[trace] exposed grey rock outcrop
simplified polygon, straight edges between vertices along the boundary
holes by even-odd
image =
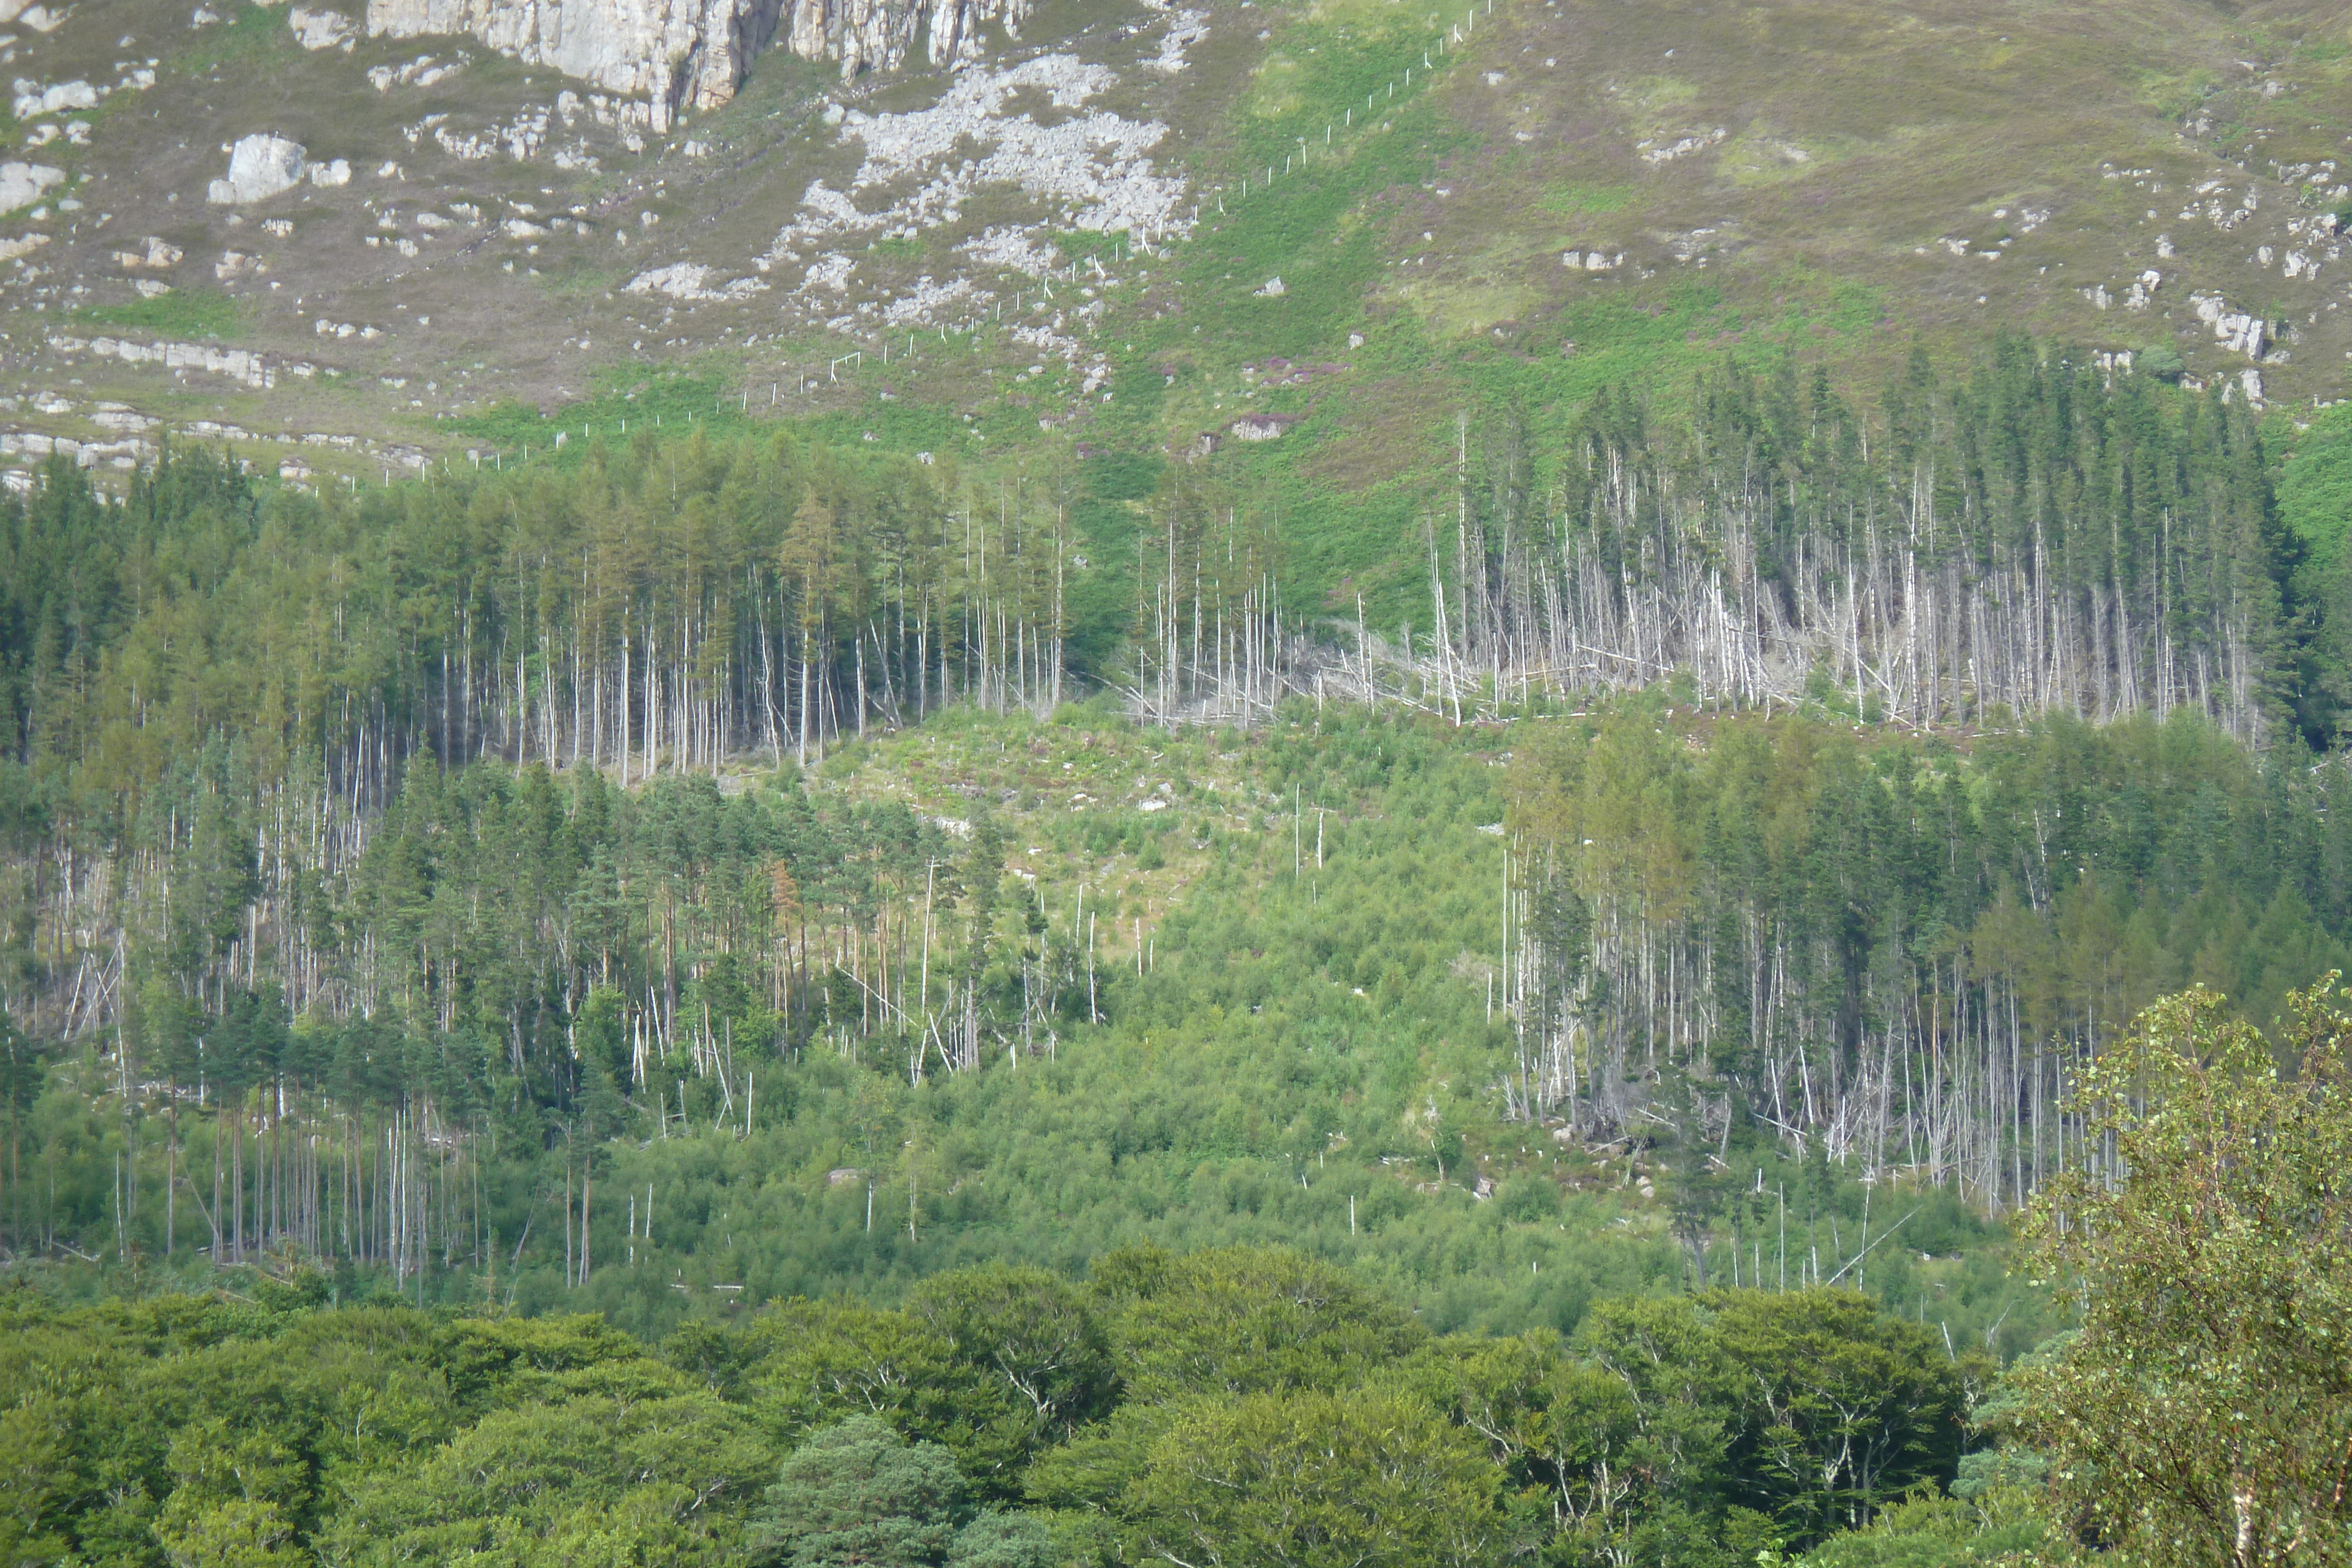
[[[0,25],[19,24],[43,34],[50,33],[64,21],[64,7],[53,12],[45,5],[25,5],[22,0],[0,0]]]
[[[306,151],[300,144],[270,133],[257,133],[241,138],[233,147],[226,178],[210,182],[206,200],[215,204],[240,204],[267,199],[299,183],[304,175]]]
[[[298,41],[305,50],[315,52],[340,46],[349,49],[354,30],[348,18],[337,12],[311,9],[297,4],[289,13],[289,21]]]
[[[103,337],[89,340],[53,336],[47,340],[49,349],[68,356],[85,352],[133,364],[152,364],[174,370],[196,370],[235,381],[255,391],[268,390],[276,384],[280,369],[303,379],[316,375],[316,366],[299,362],[280,362],[257,351],[171,341],[142,342]]]
[[[2200,291],[2189,296],[2198,318],[2210,327],[2217,340],[2227,349],[2252,359],[2260,359],[2264,351],[2269,322],[2253,312],[2234,310],[2221,296]],[[2259,392],[2250,387],[2248,395],[2259,397]]]
[[[48,190],[65,181],[65,171],[53,167],[12,161],[0,164],[0,213],[10,212],[37,201]]]
[[[1297,421],[1300,415],[1268,413],[1255,413],[1242,416],[1227,427],[1234,438],[1245,442],[1264,442],[1281,438],[1290,424]]]
[[[714,106],[731,98],[753,56],[778,45],[807,59],[838,61],[845,77],[868,68],[898,68],[922,37],[933,65],[978,57],[982,29],[993,24],[1013,32],[1029,11],[1032,0],[370,0],[365,24],[371,36],[466,35],[532,63],[546,65],[613,91],[646,99],[656,130],[666,130],[684,108]]]
[[[46,86],[22,78],[15,81],[10,111],[18,120],[28,120],[40,115],[96,108],[105,93],[88,81],[79,79]]]
[[[1109,68],[1056,52],[1000,68],[981,65],[959,73],[950,89],[928,108],[891,114],[845,110],[838,119],[844,137],[862,143],[866,156],[841,190],[815,181],[805,189],[800,210],[756,265],[763,273],[818,255],[808,266],[807,283],[839,290],[851,263],[836,253],[849,238],[897,237],[961,220],[964,206],[984,190],[1017,187],[1053,223],[1082,229],[1153,235],[1190,232],[1182,173],[1159,171],[1150,153],[1167,135],[1167,126],[1084,107],[1118,83]],[[993,225],[956,247],[980,265],[1043,276],[1064,266],[1056,248],[1038,243],[1029,226]],[[1052,121],[1020,105],[1042,89]]]

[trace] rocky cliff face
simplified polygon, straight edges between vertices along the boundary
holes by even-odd
[[[919,37],[927,38],[927,57],[933,66],[978,57],[982,51],[981,36],[985,26],[999,25],[1013,37],[1031,8],[1031,0],[793,0],[785,46],[803,58],[839,60],[845,77],[866,68],[894,69],[903,63]]]
[[[1032,0],[369,0],[367,30],[376,36],[467,35],[488,46],[647,102],[655,129],[666,129],[680,110],[722,103],[733,95],[753,55],[778,44],[806,59],[839,61],[844,76],[901,66],[921,40],[931,64],[947,64],[979,55],[982,30],[992,24],[1015,31]]]

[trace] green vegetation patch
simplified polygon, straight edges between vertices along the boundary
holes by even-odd
[[[2343,560],[2347,532],[2352,530],[2352,402],[2318,412],[2305,430],[2286,433],[2286,456],[2279,471],[2274,489],[2280,519],[2308,548],[2315,563],[2332,567]]]
[[[147,330],[167,338],[189,340],[221,340],[234,335],[239,325],[241,310],[236,299],[217,290],[177,288],[168,294],[117,305],[83,307],[75,312],[75,319],[92,325]]]
[[[520,458],[523,448],[530,447],[532,458],[575,463],[594,442],[623,443],[649,434],[683,438],[704,429],[733,434],[744,428],[742,395],[730,395],[719,375],[649,370],[640,366],[620,366],[599,372],[597,388],[589,398],[550,413],[522,402],[499,402],[488,410],[450,421],[444,427],[462,438],[484,441],[499,452]],[[566,438],[562,450],[554,440],[560,433]]]
[[[1546,213],[1563,217],[1601,215],[1622,210],[1632,200],[1634,192],[1630,184],[1575,183],[1549,188],[1538,197],[1538,206]]]
[[[293,54],[295,47],[282,11],[269,5],[234,1],[218,8],[227,13],[223,23],[203,29],[170,63],[175,71],[202,74],[224,64],[257,62],[276,54]]]

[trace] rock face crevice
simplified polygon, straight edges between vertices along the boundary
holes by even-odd
[[[918,51],[936,66],[978,57],[983,31],[992,25],[1015,34],[1032,0],[369,0],[366,26],[371,36],[458,35],[648,103],[655,130],[666,130],[684,109],[713,107],[731,98],[754,56],[779,44],[804,59],[838,62],[845,78],[868,69],[896,69]]]

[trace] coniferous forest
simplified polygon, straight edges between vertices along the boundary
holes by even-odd
[[[2329,1092],[2326,974],[2352,968],[2343,523],[2294,429],[2233,402],[2007,339],[1965,366],[1914,360],[1866,404],[1789,365],[1726,365],[1686,388],[1615,391],[1548,423],[1512,410],[1447,424],[1453,469],[1362,589],[1286,557],[1282,520],[1213,461],[1048,454],[983,468],[774,435],[595,443],[538,465],[315,495],[257,479],[231,452],[178,448],[111,495],[61,461],[0,507],[0,1013],[7,1561],[54,1563],[1723,1563],[2049,1561],[2125,1551],[2141,1513],[2072,1490],[2068,1336],[2104,1334],[2074,1217],[2136,1190],[2166,1101],[2085,1092],[2176,992],[2226,997],[2169,1027]],[[2320,1487],[2248,1538],[2286,1545],[2148,1561],[2320,1563],[2346,1524]],[[2315,1219],[2291,1300],[2341,1290]]]

